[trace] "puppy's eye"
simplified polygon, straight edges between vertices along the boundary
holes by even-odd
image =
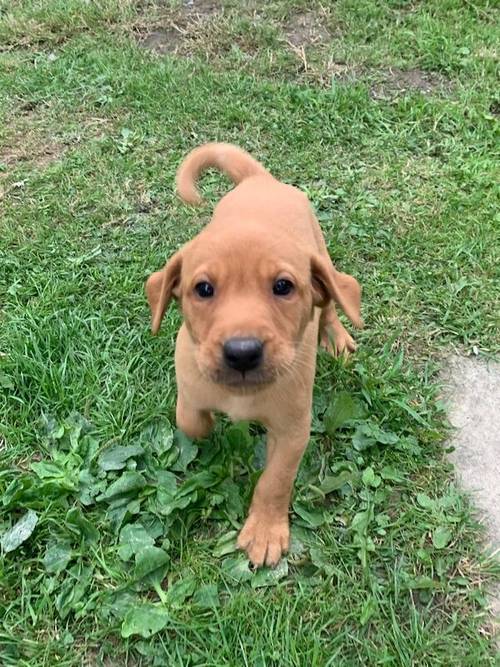
[[[279,296],[284,296],[288,295],[293,291],[294,287],[293,283],[287,279],[279,279],[274,282],[273,287],[273,291],[274,295]]]
[[[195,285],[194,289],[197,294],[200,298],[207,299],[213,297],[214,293],[214,288],[209,282],[205,281],[201,281]]]

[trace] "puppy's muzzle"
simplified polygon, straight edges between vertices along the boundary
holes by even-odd
[[[256,369],[262,364],[264,345],[262,341],[257,338],[249,337],[235,337],[227,340],[223,345],[223,356],[226,366],[242,373]]]

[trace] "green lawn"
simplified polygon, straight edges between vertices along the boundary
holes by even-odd
[[[498,564],[483,552],[481,532],[444,456],[447,429],[437,373],[448,352],[489,356],[498,353],[499,258],[498,177],[498,12],[489,0],[432,0],[421,2],[361,0],[194,3],[117,0],[0,0],[0,537],[0,662],[2,666],[106,665],[247,665],[251,667],[482,666],[498,664],[485,592],[499,574]],[[144,279],[205,223],[215,202],[230,186],[218,174],[209,174],[202,183],[209,205],[199,211],[182,205],[174,196],[174,174],[183,156],[196,145],[216,140],[238,143],[262,161],[278,178],[301,187],[313,201],[335,263],[363,284],[365,330],[356,334],[360,349],[349,363],[319,356],[311,442],[299,473],[292,511],[293,550],[276,570],[252,572],[233,546],[264,456],[259,426],[221,424],[210,441],[193,443],[174,430],[173,340],[181,318],[173,307],[157,339],[150,336]],[[159,54],[139,44],[152,31],[161,50]]]

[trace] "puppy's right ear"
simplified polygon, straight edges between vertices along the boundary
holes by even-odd
[[[314,255],[311,259],[311,274],[313,290],[313,296],[315,305],[321,308],[325,307],[330,299],[339,305],[350,320],[358,328],[363,328],[363,322],[361,318],[360,308],[361,304],[361,287],[355,278],[347,274],[337,271],[330,262],[325,262],[324,258]]]
[[[157,333],[169,302],[173,296],[179,296],[178,289],[180,281],[182,262],[182,256],[180,251],[169,260],[163,269],[152,274],[146,282],[145,289],[147,298],[151,311],[151,329],[153,334]]]

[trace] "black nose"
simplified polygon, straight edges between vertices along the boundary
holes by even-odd
[[[245,372],[256,368],[261,362],[263,354],[263,344],[258,338],[231,338],[226,341],[223,346],[224,359],[227,365],[231,368],[241,372]]]

